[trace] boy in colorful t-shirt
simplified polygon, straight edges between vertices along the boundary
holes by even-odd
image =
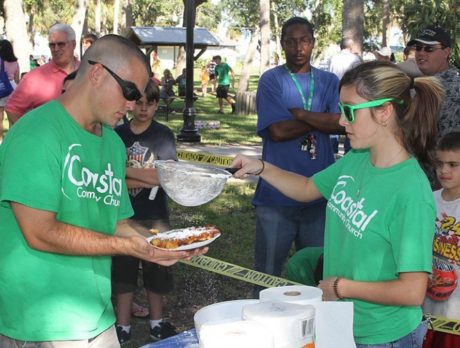
[[[436,226],[433,247],[433,270],[429,281],[427,293],[423,306],[424,313],[447,318],[453,321],[460,322],[460,289],[458,285],[458,279],[460,272],[460,260],[458,250],[460,250],[460,130],[446,134],[440,141],[437,150],[437,156],[436,175],[443,189],[434,192],[437,211]],[[429,330],[423,348],[445,348],[460,347],[460,335],[452,334]]]

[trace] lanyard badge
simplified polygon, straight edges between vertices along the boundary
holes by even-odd
[[[306,98],[302,88],[295,74],[291,72],[286,63],[284,66],[288,72],[298,91],[301,97],[303,105],[303,109],[307,111],[311,111],[314,93],[314,87],[315,83],[314,76],[314,71],[312,67],[310,70],[310,81],[309,88],[308,101]],[[302,140],[299,145],[301,151],[307,152],[312,160],[316,159],[317,155],[316,136],[313,134],[307,134]]]

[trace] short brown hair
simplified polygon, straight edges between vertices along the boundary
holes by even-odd
[[[454,130],[448,133],[441,137],[440,141],[439,139],[437,150],[442,151],[456,151],[460,150],[460,129],[456,130]]]
[[[148,102],[156,101],[158,104],[160,97],[160,92],[159,88],[157,84],[154,80],[150,79],[149,78],[145,91],[145,95]]]

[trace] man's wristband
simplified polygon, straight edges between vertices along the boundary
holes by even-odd
[[[339,277],[336,277],[335,281],[334,279],[333,288],[335,296],[339,299],[343,299],[343,297],[339,294],[338,287],[339,281],[343,278]]]
[[[262,163],[262,168],[256,173],[253,174],[257,176],[258,176],[263,172],[265,168],[265,164],[263,160],[261,159],[258,160]]]

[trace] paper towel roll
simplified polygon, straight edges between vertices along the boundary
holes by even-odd
[[[292,286],[286,286],[270,288],[261,291],[259,295],[261,301],[279,301],[298,304],[306,305],[310,304],[314,304],[322,301],[322,290],[318,288],[314,287],[298,285]]]
[[[259,300],[255,299],[239,299],[241,300],[226,301],[213,304],[207,306],[202,308],[196,312],[194,316],[194,320],[197,336],[200,339],[200,334],[201,326],[206,323],[221,321],[225,320],[230,321],[238,321],[242,320],[242,314],[243,306],[249,304],[259,303]]]
[[[254,321],[269,329],[274,336],[274,348],[299,348],[313,342],[314,332],[314,326],[315,308],[311,305],[304,305],[281,302],[274,302],[268,301],[255,304],[251,304],[243,306],[243,320]]]
[[[201,327],[200,341],[199,346],[201,348],[263,348],[274,348],[273,341],[273,337],[269,330],[257,322],[249,321],[240,321],[207,323]]]

